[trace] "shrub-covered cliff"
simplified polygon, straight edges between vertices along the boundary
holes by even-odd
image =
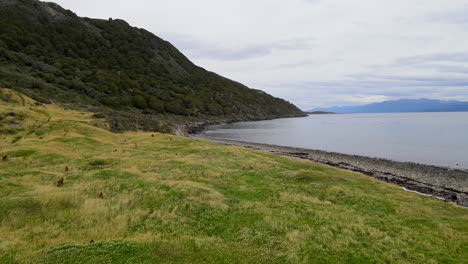
[[[259,90],[250,89],[243,85],[196,66],[168,42],[143,29],[132,27],[122,20],[114,19],[107,20],[83,18],[55,4],[42,2],[35,0],[0,0],[0,87],[18,90],[41,102],[65,103],[84,109],[93,111],[106,118],[113,130],[137,129],[167,131],[179,123],[205,121],[247,120],[299,116],[303,115],[302,111],[290,103],[278,98],[273,97]]]

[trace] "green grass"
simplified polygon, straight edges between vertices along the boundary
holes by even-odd
[[[9,160],[0,164],[0,263],[468,263],[468,210],[457,205],[403,191],[400,187],[378,181],[358,173],[342,170],[311,162],[242,148],[225,146],[200,140],[161,134],[139,133],[114,134],[88,125],[88,115],[47,106],[52,120],[41,128],[44,133],[25,135],[20,142],[10,143],[14,135],[0,134],[0,154],[9,154]],[[33,126],[42,114],[19,105],[1,103],[0,112],[21,111],[25,113],[24,126]],[[65,180],[63,187],[55,187],[56,183],[63,176]]]

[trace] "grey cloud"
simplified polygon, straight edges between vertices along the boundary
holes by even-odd
[[[425,55],[409,57],[405,58],[399,59],[396,61],[395,65],[412,65],[433,62],[443,62],[464,63],[468,63],[468,52],[457,52],[455,53],[441,53],[429,55]]]
[[[448,87],[446,86],[455,87],[459,86],[464,87],[468,87],[468,76],[455,78],[456,77],[432,77],[410,76],[387,75],[361,74],[349,75],[353,79],[349,81],[344,81],[338,82],[342,84],[347,83],[351,83],[355,87],[380,87],[384,88],[399,87]]]
[[[468,67],[452,65],[428,65],[429,67],[436,68],[439,72],[448,73],[459,73],[468,74]]]
[[[468,77],[462,78],[438,78],[415,76],[378,75],[368,74],[357,74],[355,75],[350,75],[348,79],[335,81],[325,82],[315,81],[291,83],[285,83],[273,85],[278,89],[288,89],[296,91],[295,94],[286,93],[281,95],[286,99],[294,101],[301,101],[305,98],[313,98],[319,96],[326,98],[328,106],[332,102],[336,104],[340,103],[337,99],[343,96],[362,95],[372,96],[383,95],[389,98],[446,98],[459,97],[468,100]],[[318,106],[318,104],[303,104],[305,108]]]
[[[362,104],[366,102],[351,102],[348,98],[355,96],[371,97],[374,96],[382,96],[386,100],[390,99],[411,98],[431,98],[435,99],[452,98],[468,101],[468,80],[451,81],[443,80],[436,81],[432,80],[420,81],[420,78],[414,78],[413,83],[407,82],[397,82],[402,79],[389,76],[381,80],[345,80],[333,82],[315,82],[293,83],[285,83],[277,85],[278,89],[286,89],[294,90],[294,93],[289,93],[279,94],[285,99],[296,102],[304,109],[311,109],[315,107],[337,105],[343,105]]]
[[[271,49],[288,50],[299,50],[297,49],[306,50],[312,48],[315,44],[311,43],[315,40],[314,39],[308,38],[295,38],[293,39],[283,40],[275,42],[270,44]]]
[[[251,47],[242,47],[235,49],[226,49],[215,47],[208,49],[197,49],[193,51],[188,52],[196,58],[210,59],[223,60],[240,60],[257,57],[266,56],[270,54],[271,50],[265,47],[257,46]]]
[[[314,66],[321,65],[321,62],[320,62],[316,60],[303,60],[305,61],[301,61],[294,63],[287,63],[275,65],[270,68],[273,69],[288,69],[299,68],[307,66]]]
[[[192,58],[212,59],[221,60],[239,60],[251,58],[256,57],[265,56],[271,53],[271,50],[265,47],[260,46],[238,47],[230,49],[224,48],[217,44],[209,43],[205,43],[194,38],[190,36],[170,34],[166,34],[163,36],[175,45],[175,46],[187,55]]]
[[[353,95],[374,96],[381,96],[386,99],[391,98],[421,98],[425,97],[442,99],[445,98],[456,98],[468,101],[468,67],[466,67],[468,60],[468,52],[456,52],[452,53],[438,53],[421,56],[413,56],[399,59],[386,65],[374,65],[367,67],[368,71],[359,73],[349,74],[335,81],[313,81],[286,83],[275,85],[276,89],[285,88],[296,91],[296,95],[292,95],[288,93],[280,95],[289,100],[297,102],[303,102],[304,98],[311,98],[321,96],[327,101],[325,105],[329,105],[333,102],[339,104],[338,98],[352,97]],[[313,63],[313,61],[303,61],[296,64],[279,65],[279,67],[301,67]],[[411,74],[412,70],[408,71],[409,67],[417,72],[433,70],[439,73],[437,74],[427,75]],[[305,108],[318,106],[318,104],[312,105],[300,103]],[[379,72],[396,72],[393,74],[383,74]]]
[[[464,5],[464,6],[452,11],[439,13],[426,16],[426,20],[430,22],[442,23],[463,24],[468,24],[468,5]]]
[[[302,50],[311,48],[314,45],[310,43],[313,41],[309,39],[297,39],[283,40],[272,43],[253,45],[245,47],[241,46],[232,48],[221,47],[219,44],[209,43],[197,40],[191,36],[166,34],[166,38],[170,40],[176,47],[182,50],[192,58],[222,60],[228,61],[233,60],[241,60],[270,55],[274,50],[296,50],[300,49]]]

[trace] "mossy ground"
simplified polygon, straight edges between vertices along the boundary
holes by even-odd
[[[163,134],[138,132],[115,134],[91,125],[91,114],[68,110],[53,105],[39,106],[26,97],[25,103],[0,101],[0,113],[14,112],[22,115],[17,132],[0,134],[0,153],[8,156],[8,161],[0,161],[0,263],[305,263],[468,263],[468,212],[465,208],[433,198],[403,191],[400,187],[378,181],[363,175],[307,161],[236,147],[230,147],[200,140]],[[64,187],[56,187],[57,180],[64,177]],[[6,121],[0,124],[3,130],[9,126]]]

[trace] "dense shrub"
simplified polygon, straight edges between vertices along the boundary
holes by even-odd
[[[64,9],[55,4],[40,2],[36,0],[23,0],[13,4],[7,4],[11,1],[0,2],[0,68],[1,84],[8,85],[44,102],[49,100],[107,109],[151,113],[166,113],[187,116],[214,116],[229,115],[225,118],[254,116],[261,117],[272,117],[302,115],[301,111],[291,104],[282,100],[244,86],[198,67],[191,62],[172,45],[147,31],[129,26],[125,21],[117,19],[107,20],[80,18],[70,11]]]

